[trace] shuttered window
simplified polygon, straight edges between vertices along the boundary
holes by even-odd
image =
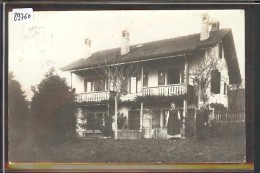
[[[220,81],[221,77],[221,73],[217,70],[212,70],[211,73],[211,92],[215,94],[220,94],[220,83],[221,83]]]

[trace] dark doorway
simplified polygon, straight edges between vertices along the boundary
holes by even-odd
[[[179,68],[175,68],[173,69],[169,69],[167,72],[167,84],[179,84],[180,82],[180,70]]]

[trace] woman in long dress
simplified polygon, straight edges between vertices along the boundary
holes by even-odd
[[[171,105],[171,110],[169,112],[168,123],[167,128],[167,132],[168,138],[175,137],[180,137],[180,117],[179,112],[176,108],[175,110],[175,105],[173,102]]]

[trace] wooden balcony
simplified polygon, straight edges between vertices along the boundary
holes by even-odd
[[[169,85],[166,85],[154,87],[144,87],[143,89],[143,93],[142,91],[143,96],[157,95],[162,96],[179,95],[186,93],[186,91],[185,84],[173,84]]]
[[[85,93],[80,93],[76,94],[76,96],[75,101],[80,103],[83,102],[100,102],[106,100],[110,99],[109,98],[109,92],[107,91],[101,91],[97,92]]]

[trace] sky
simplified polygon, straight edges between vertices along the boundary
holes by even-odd
[[[84,44],[84,39],[88,38],[92,40],[91,52],[118,47],[121,45],[121,30],[128,30],[130,34],[130,45],[176,37],[200,32],[201,28],[201,15],[207,12],[210,16],[210,20],[217,19],[220,23],[220,28],[231,28],[232,30],[240,68],[242,78],[245,78],[245,21],[243,10],[201,10],[197,11],[193,10],[149,10],[144,11],[140,10],[133,10],[129,11],[33,11],[33,21],[20,23],[12,21],[12,12],[9,13],[8,39],[9,43],[8,47],[9,57],[9,71],[13,71],[16,78],[21,84],[29,100],[32,96],[31,86],[39,84],[50,67],[55,67],[60,75],[67,78],[69,83],[69,73],[60,71],[59,68],[84,57],[86,54],[86,48]]]

